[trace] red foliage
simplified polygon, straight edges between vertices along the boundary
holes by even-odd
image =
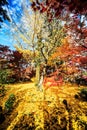
[[[28,66],[27,68],[28,64],[24,59],[21,52],[20,54],[18,51],[14,51],[10,50],[8,46],[6,46],[0,45],[0,59],[4,60],[6,62],[3,62],[3,66],[2,64],[1,69],[5,68],[6,69],[10,69],[12,73],[10,77],[10,78],[14,79],[15,82],[19,81],[22,80],[20,81],[26,80],[30,80],[32,76],[33,77],[35,74],[35,73],[33,69],[29,67]]]
[[[83,64],[87,64],[87,56],[83,56],[85,57],[80,57],[80,63]]]
[[[79,14],[77,13],[82,14],[86,14],[87,12],[87,1],[85,0],[80,1],[82,0],[46,0],[46,3],[44,0],[42,1],[34,0],[36,1],[33,1],[31,5],[34,11],[39,10],[41,13],[46,12],[50,15],[51,13],[52,15],[52,10],[54,10],[55,14],[55,16],[57,16],[61,14],[64,9],[66,10],[67,9],[69,11],[73,12],[73,10],[75,14]]]
[[[63,84],[63,77],[60,75],[58,75],[58,71],[54,71],[56,72],[52,73],[50,77],[45,77],[44,80],[43,84],[45,89],[47,89],[51,87],[60,86]]]
[[[13,56],[16,61],[16,59],[19,60],[22,58],[22,53],[20,53],[17,51],[13,51]]]

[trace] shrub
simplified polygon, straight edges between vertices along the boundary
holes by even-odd
[[[85,100],[87,101],[87,88],[82,88],[84,89],[81,89],[79,94],[80,96],[81,97]]]
[[[11,78],[12,72],[12,71],[8,69],[3,69],[5,70],[0,70],[0,83],[3,84],[10,83],[14,82],[14,79]]]
[[[4,85],[0,85],[0,96],[4,96],[5,94],[5,86]]]
[[[8,72],[5,70],[0,70],[0,83],[1,83],[3,84],[7,82]]]
[[[9,111],[12,110],[13,105],[15,101],[15,99],[16,99],[14,94],[11,94],[8,99],[5,103],[5,110]]]
[[[86,86],[87,84],[87,82],[85,78],[81,77],[77,78],[76,77],[75,81],[78,85],[82,85]]]

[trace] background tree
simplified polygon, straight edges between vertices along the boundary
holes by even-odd
[[[4,22],[2,21],[6,20],[10,21],[10,19],[7,12],[6,8],[3,8],[8,5],[8,4],[7,0],[0,0],[0,22]],[[0,26],[1,28],[1,24]]]
[[[58,65],[59,70],[60,74],[61,72],[62,74],[65,79],[74,81],[77,78],[82,76],[82,72],[83,73],[85,72],[86,74],[86,68],[87,64],[86,60],[87,62],[87,57],[85,53],[87,50],[87,48],[86,48],[83,46],[82,45],[76,46],[76,44],[74,44],[74,40],[71,40],[71,37],[67,36],[69,37],[67,37],[62,41],[63,43],[60,47],[56,48],[56,52],[55,50],[54,54],[52,54],[50,61],[52,62],[56,61]],[[60,62],[60,61],[62,61],[61,65]],[[84,61],[83,63],[81,62]],[[84,60],[85,58],[85,62]]]
[[[14,50],[10,50],[8,46],[6,46],[0,45],[0,82],[6,83],[17,82],[22,81],[26,81],[26,80],[30,81],[31,77],[33,77],[35,73],[34,70],[29,67],[28,68],[28,63],[23,57],[22,53],[19,52],[15,50],[14,52]]]
[[[12,73],[12,72],[8,67],[9,62],[11,53],[11,51],[8,46],[0,45],[0,83],[7,83],[8,82],[8,78]]]

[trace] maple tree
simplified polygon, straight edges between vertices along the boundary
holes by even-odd
[[[67,11],[74,12],[76,14],[80,13],[81,14],[86,14],[87,12],[87,7],[86,9],[87,5],[87,1],[86,0],[80,1],[82,0],[44,0],[46,1],[42,0],[43,1],[36,0],[32,0],[32,4],[31,5],[34,11],[40,10],[38,11],[42,12],[40,13],[47,12],[47,15],[50,16],[51,19],[53,16],[58,17],[58,14],[59,16],[62,12]]]
[[[86,47],[81,45],[77,46],[75,45],[77,44],[75,44],[70,43],[69,38],[70,37],[66,37],[62,42],[64,43],[59,47],[56,50],[52,55],[50,60],[52,61],[50,62],[55,62],[59,63],[62,59],[62,64],[58,64],[58,68],[59,68],[58,70],[62,73],[65,78],[65,79],[69,80],[68,79],[72,80],[71,79],[73,80],[78,77],[80,77],[83,72],[86,72],[87,61],[87,57],[85,53],[87,50],[87,48]],[[74,39],[73,42],[74,43]]]
[[[10,50],[8,46],[0,45],[0,72],[1,80],[3,80],[3,82],[12,82],[22,81],[29,80],[30,82],[31,77],[33,77],[35,73],[33,69],[28,66],[28,62],[24,59],[22,53],[19,52],[15,50],[14,52],[14,50]],[[4,80],[5,78],[5,81]]]
[[[15,81],[30,81],[31,79],[35,74],[35,72],[33,68],[29,66],[28,62],[24,59],[22,53],[21,53],[18,51],[13,51],[12,57],[10,61],[11,64],[9,65],[12,66],[13,74],[13,76],[11,77],[15,78]]]

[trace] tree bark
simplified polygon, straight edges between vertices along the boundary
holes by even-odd
[[[37,86],[41,92],[42,90],[43,92],[43,85],[44,77],[46,74],[46,68],[45,66],[40,74],[40,65],[37,65],[36,70],[36,82]]]
[[[36,70],[36,84],[38,84],[40,79],[40,65],[37,65]]]

